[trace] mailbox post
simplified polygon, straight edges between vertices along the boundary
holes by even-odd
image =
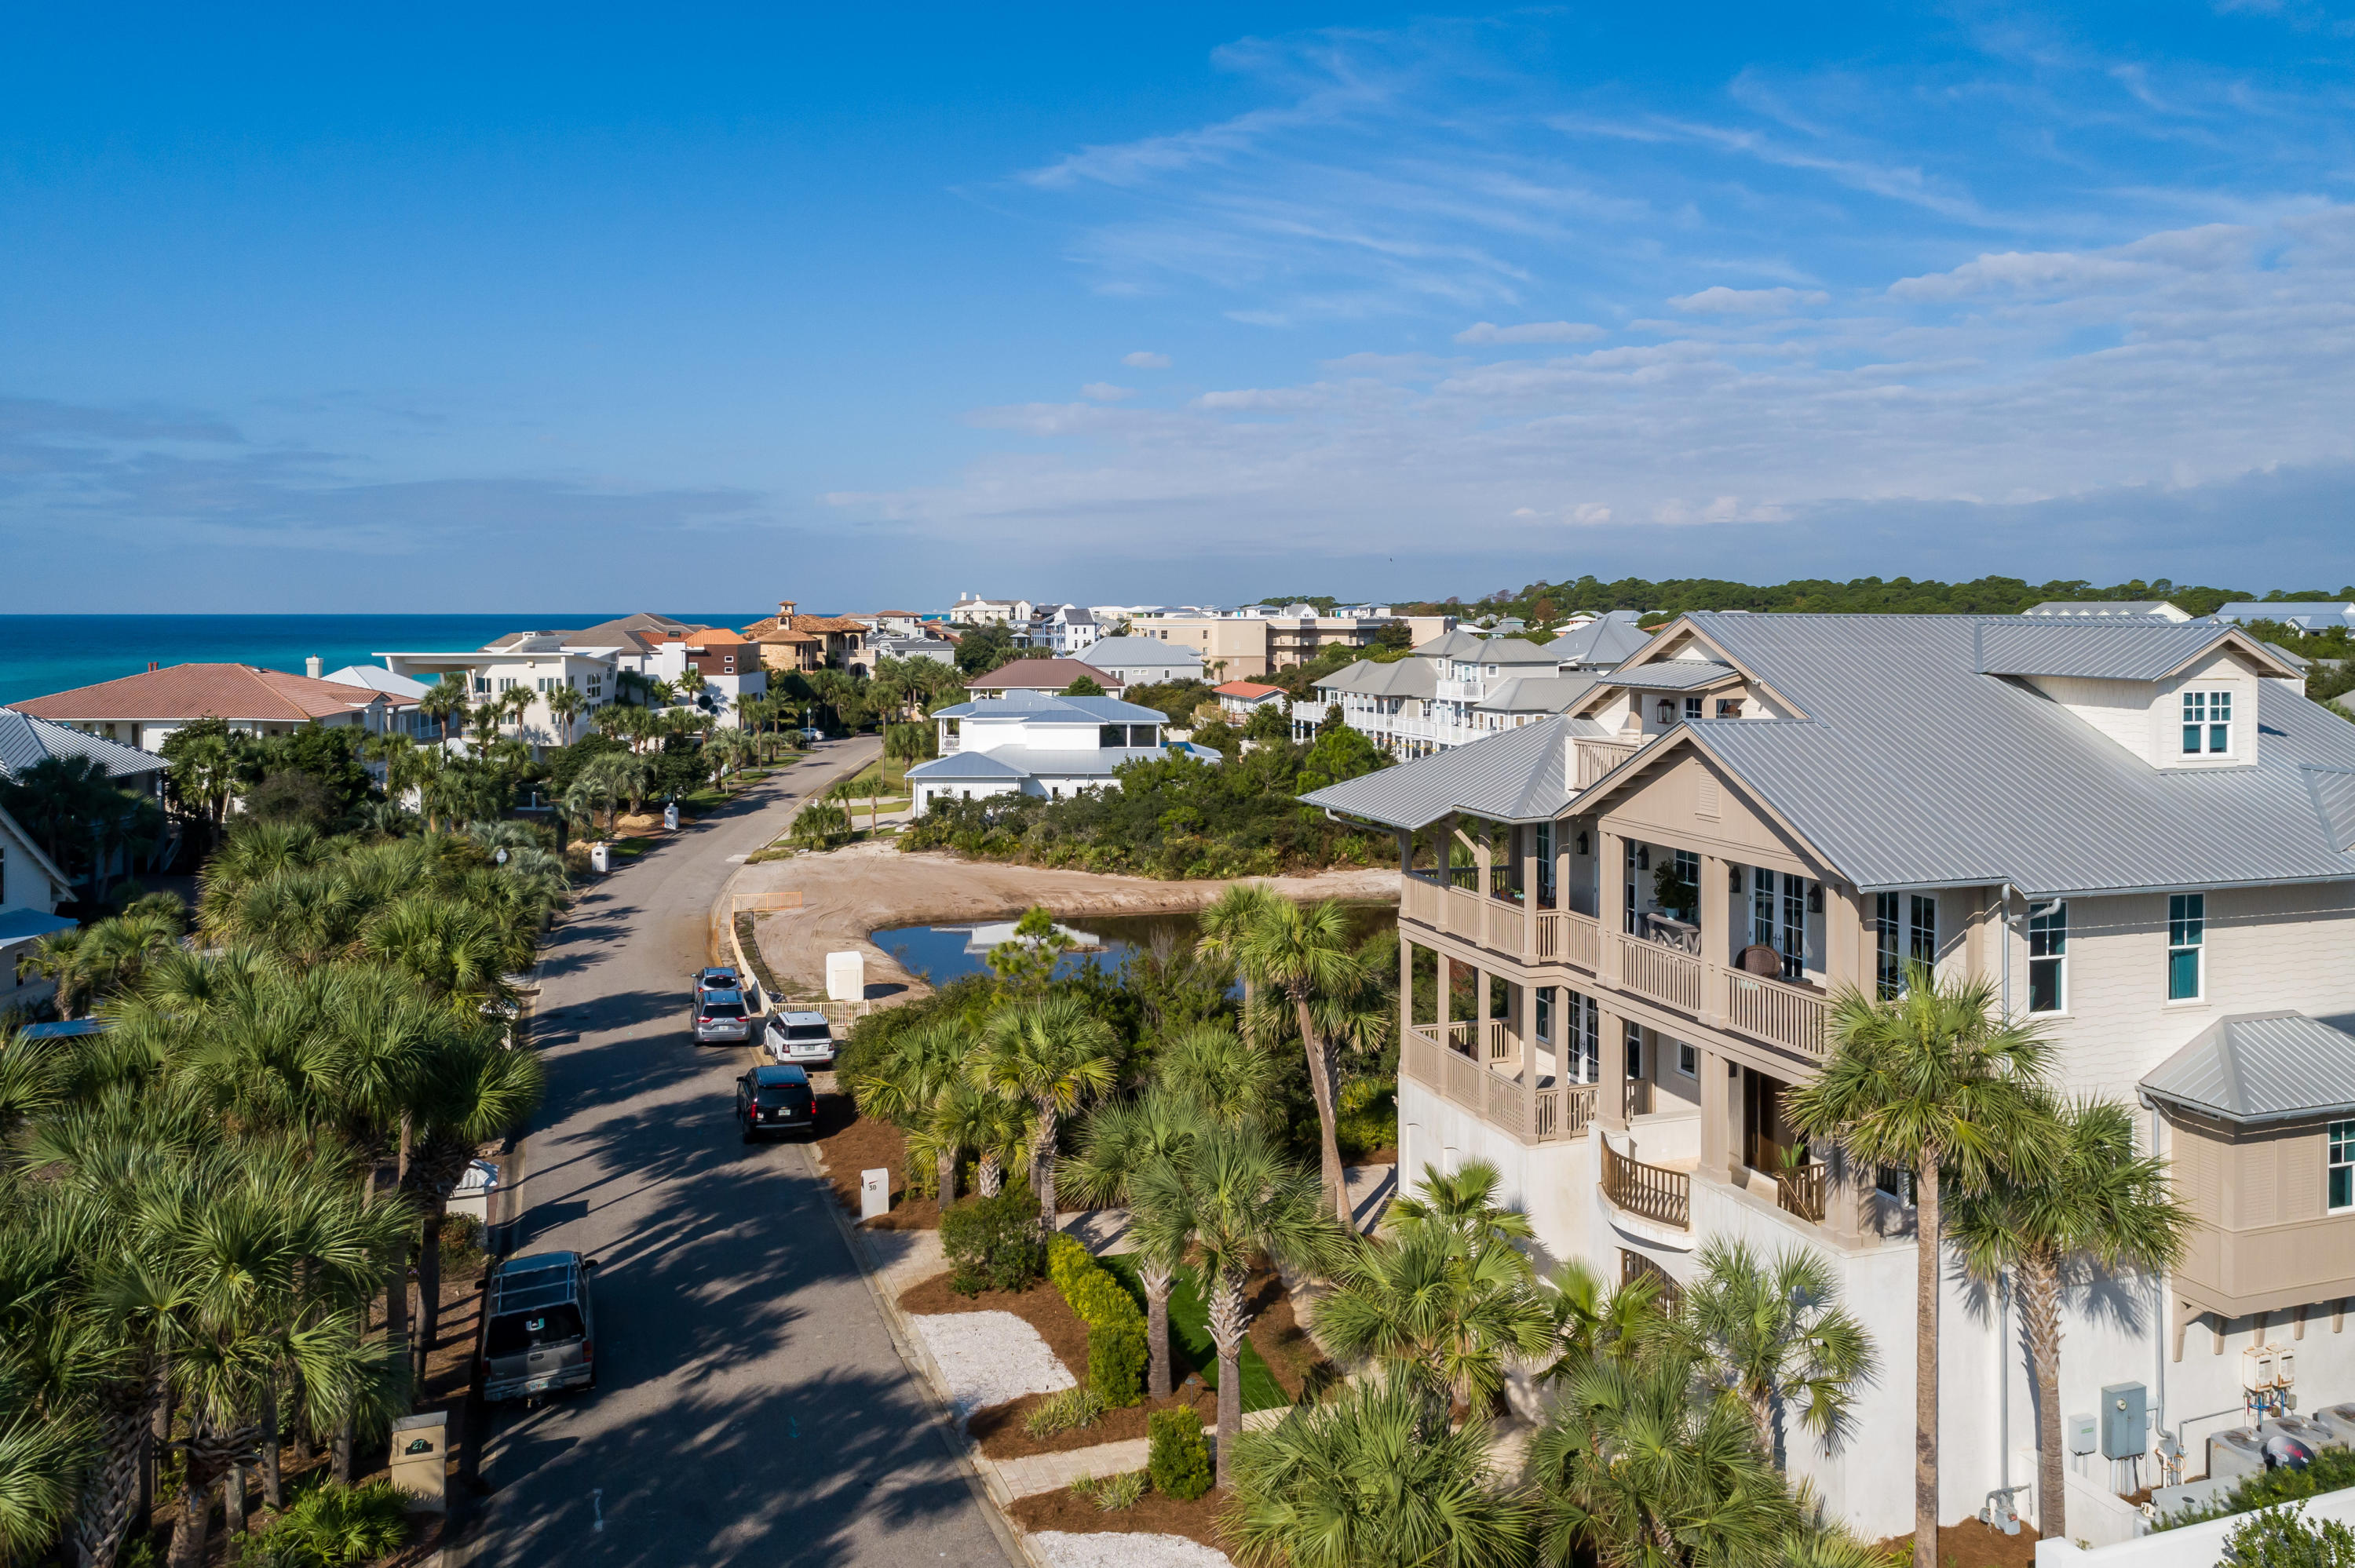
[[[446,1463],[447,1412],[437,1411],[398,1419],[392,1426],[389,1476],[394,1484],[411,1495],[410,1510],[440,1513],[446,1510],[445,1470]]]

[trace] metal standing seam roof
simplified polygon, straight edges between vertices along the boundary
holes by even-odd
[[[1437,674],[1432,663],[1423,658],[1411,658],[1385,662],[1361,659],[1316,682],[1317,690],[1330,689],[1370,696],[1395,696],[1428,701],[1436,694]]]
[[[0,777],[11,777],[40,761],[56,757],[87,757],[99,762],[112,779],[162,771],[171,765],[159,756],[75,729],[69,726],[20,713],[13,708],[0,706]]]
[[[1978,672],[1981,617],[1694,614],[1688,621],[1738,665],[1785,695],[1808,718],[1691,720],[1683,728],[1862,890],[2003,883],[2041,896],[2292,881],[2355,880],[2355,859],[2343,847],[2348,784],[2321,773],[2355,772],[2355,725],[2271,681],[2258,683],[2259,760],[2252,767],[2163,770],[2133,755],[2026,684]],[[2164,648],[2139,662],[2140,668],[2179,657],[2182,625],[2055,619],[2049,632],[2107,644],[2110,669],[2121,663],[2116,640],[2138,636]],[[1666,748],[1646,747],[1646,764]]]
[[[2355,1036],[2343,1026],[2355,1019],[2318,1019],[2292,1011],[2232,1016],[2218,1020],[2143,1079],[2140,1086],[2148,1097],[2233,1123],[2250,1125],[2334,1116],[2355,1110]]]
[[[1584,627],[1562,634],[1547,646],[1560,662],[1605,666],[1615,665],[1640,652],[1651,640],[1652,634],[1640,630],[1637,612],[1614,611]]]
[[[2317,811],[2323,823],[2328,843],[2341,852],[2355,850],[2355,770],[2308,767],[2302,769]]]
[[[1727,664],[1712,661],[1669,659],[1631,669],[1616,671],[1594,677],[1594,684],[1646,691],[1684,691],[1700,688],[1729,679],[1739,679],[1738,673]]]
[[[1568,675],[1540,675],[1500,677],[1488,695],[1474,705],[1481,711],[1561,714],[1583,698],[1598,683],[1595,675],[1583,673]]]
[[[1064,695],[1016,687],[1001,697],[977,699],[936,711],[932,717],[975,718],[990,720],[1034,720],[1076,724],[1137,723],[1167,725],[1167,715],[1160,710],[1106,696]]]
[[[2201,621],[2159,622],[2125,618],[2091,618],[2082,620],[2055,617],[1977,620],[1977,670],[1984,674],[2090,678],[2147,682],[2164,679],[2228,641],[2247,652],[2264,647],[2232,627]],[[2295,669],[2285,666],[2268,673],[2295,675]]]
[[[0,911],[0,944],[9,944],[31,939],[79,925],[75,919],[31,907],[17,907]]]
[[[926,782],[961,779],[998,781],[1039,777],[1065,777],[1112,778],[1119,766],[1138,758],[1124,757],[1109,760],[1102,751],[1085,750],[1055,751],[1008,747],[1002,752],[961,752],[926,761],[908,770],[908,777]]]
[[[1497,733],[1477,741],[1322,789],[1303,797],[1305,802],[1335,813],[1414,831],[1457,811],[1507,822],[1549,821],[1566,811],[1575,793],[1567,787],[1568,741],[1573,736],[1604,735],[1604,727],[1592,721],[1558,716]]]
[[[1135,636],[1102,638],[1078,653],[1079,661],[1101,668],[1154,666],[1199,671],[1204,663],[1199,652],[1187,644]]]

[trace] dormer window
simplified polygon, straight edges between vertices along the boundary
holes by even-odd
[[[2224,690],[2182,693],[2181,753],[2185,756],[2225,756],[2231,754],[2232,710],[2232,693]]]

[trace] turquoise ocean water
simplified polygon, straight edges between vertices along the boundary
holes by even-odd
[[[150,663],[240,662],[301,674],[307,656],[318,655],[327,673],[351,664],[381,663],[378,652],[471,651],[506,632],[521,630],[581,628],[616,619],[627,610],[570,614],[273,616],[270,615],[90,615],[0,616],[0,705],[144,672]],[[677,612],[681,620],[718,626],[747,626],[773,609],[733,612]]]

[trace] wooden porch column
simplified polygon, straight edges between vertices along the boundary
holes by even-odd
[[[1709,1177],[1740,1182],[1737,1172],[1740,1161],[1729,1124],[1729,1074],[1740,1070],[1727,1060],[1705,1049],[1696,1048],[1700,1096],[1700,1171]]]
[[[1621,836],[1598,827],[1595,835],[1597,878],[1597,917],[1601,927],[1600,978],[1608,984],[1618,985],[1622,978],[1615,937],[1625,929],[1625,905],[1622,860],[1625,853]]]
[[[1839,1242],[1853,1244],[1862,1240],[1864,1203],[1870,1199],[1870,1185],[1859,1179],[1860,1168],[1836,1149],[1828,1159],[1825,1228]]]
[[[1436,992],[1435,1001],[1435,1026],[1441,1044],[1444,1047],[1448,1043],[1448,1027],[1452,1021],[1451,1016],[1453,992],[1450,958],[1444,948],[1434,948]]]
[[[1531,1067],[1536,1044],[1532,1030],[1533,1010],[1531,989],[1525,983],[1508,981],[1508,1029],[1515,1043],[1517,1054],[1515,1080],[1526,1086],[1534,1086],[1536,1076]],[[1528,1097],[1524,1096],[1524,1107],[1529,1105]]]
[[[1538,929],[1540,879],[1536,852],[1537,832],[1534,824],[1519,824],[1514,829],[1519,858],[1522,903],[1522,927],[1521,952],[1525,959],[1534,959],[1538,951]]]
[[[1721,857],[1703,853],[1699,863],[1699,915],[1700,956],[1704,966],[1701,992],[1701,1018],[1706,1023],[1721,1024],[1727,1004],[1723,980],[1717,971],[1731,967],[1728,863]]]
[[[1844,985],[1862,986],[1863,978],[1873,973],[1878,953],[1869,950],[1872,936],[1872,916],[1865,913],[1865,901],[1872,896],[1827,884],[1825,899],[1826,916],[1827,980],[1828,988],[1836,991]]]
[[[1555,863],[1555,909],[1565,914],[1575,908],[1570,881],[1573,856],[1572,848],[1575,831],[1571,818],[1558,818],[1553,824]]]
[[[1598,1019],[1600,1067],[1593,1115],[1595,1122],[1610,1130],[1625,1133],[1629,1126],[1626,1106],[1625,1022],[1609,1007],[1607,1001],[1599,999]]]
[[[1401,1035],[1413,1027],[1413,960],[1414,945],[1402,937],[1399,943],[1400,962],[1398,981]]]

